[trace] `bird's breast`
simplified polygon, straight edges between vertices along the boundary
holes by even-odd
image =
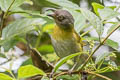
[[[61,41],[63,40],[57,40],[53,38],[51,38],[53,46],[57,55],[61,58],[62,58],[69,55],[80,51],[80,47],[78,43],[76,43],[76,42],[73,38],[71,39]]]

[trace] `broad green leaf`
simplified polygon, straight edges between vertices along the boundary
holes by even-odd
[[[63,58],[55,64],[55,68],[54,66],[53,72],[56,72],[59,68],[59,67],[65,63],[66,61],[70,59],[83,53],[85,52],[80,52],[78,53],[72,54]]]
[[[117,17],[119,14],[120,16],[120,13],[117,12],[111,9],[112,8],[105,7],[104,9],[100,9],[98,10],[99,14],[100,18],[101,16],[102,21],[111,19]]]
[[[4,28],[2,34],[3,41],[1,43],[0,41],[0,45],[2,45],[5,49],[5,51],[7,51],[15,45],[19,40],[17,40],[16,36],[20,36],[18,35],[22,36],[26,33],[32,30],[34,30],[36,25],[42,25],[46,23],[47,22],[40,18],[27,18],[25,19],[20,19],[13,22]]]
[[[4,40],[0,40],[0,45],[4,44],[6,41]]]
[[[112,40],[108,39],[107,39],[105,43],[106,44],[116,50],[117,50],[119,46],[118,47],[118,43]],[[96,37],[88,37],[85,39],[96,40],[94,41],[98,41],[100,40]]]
[[[105,7],[103,5],[93,2],[92,4],[94,11],[96,14],[97,15],[99,16],[98,9],[103,9]]]
[[[53,52],[54,52],[53,46],[51,45],[44,45],[40,46],[38,50],[41,52],[50,52],[48,53]]]
[[[14,38],[9,40],[7,40],[3,45],[2,43],[2,47],[3,47],[5,52],[7,52],[10,48],[14,48],[13,47],[18,41],[18,40]]]
[[[15,21],[4,28],[2,34],[2,38],[4,39],[8,39],[9,37],[9,39],[17,35],[23,34],[36,28],[33,26],[38,25],[42,25],[46,23],[47,22],[40,18],[27,18],[25,19],[20,19]]]
[[[41,31],[45,32],[52,33],[53,29],[55,24],[46,24],[43,28],[43,30]]]
[[[98,63],[106,57],[110,55],[112,53],[103,53],[99,54],[96,58],[95,63],[96,65]]]
[[[0,6],[2,10],[6,12],[9,7],[13,1],[14,0],[0,0]],[[15,1],[11,7],[10,10],[12,10],[16,8],[22,4],[24,4],[22,3],[26,0],[15,0]]]
[[[116,22],[118,23],[112,25],[109,29],[107,33],[108,34],[112,32],[116,27],[120,26],[120,22]]]
[[[68,0],[46,0],[52,3],[56,4],[62,7],[74,9],[79,9],[79,6],[75,4]]]
[[[82,7],[80,10],[81,12],[88,21],[92,24],[99,36],[102,35],[103,31],[104,30],[103,25],[100,19],[98,18],[100,17],[98,17],[92,12],[86,9],[82,9]]]
[[[18,77],[19,79],[24,78],[33,77],[31,76],[40,75],[46,75],[43,71],[32,65],[25,65],[27,66],[23,66],[19,68],[18,73]]]
[[[107,6],[107,7],[112,9],[113,10],[118,6]]]
[[[0,80],[15,80],[13,78],[3,73],[0,73]]]

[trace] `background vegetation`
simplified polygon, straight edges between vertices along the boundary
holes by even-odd
[[[53,74],[52,75],[51,79],[56,80],[62,79],[65,80],[77,80],[81,79],[81,78],[80,74],[83,72],[87,73],[88,80],[119,80],[120,72],[119,73],[120,67],[120,60],[119,43],[115,42],[114,39],[107,39],[116,31],[120,32],[119,31],[120,24],[119,11],[120,6],[120,2],[109,0],[0,0],[0,49],[1,47],[0,54],[0,80],[50,80],[51,73]],[[54,27],[54,20],[47,16],[47,14],[52,13],[51,8],[68,10],[73,16],[75,20],[75,29],[80,35],[85,43],[84,49],[85,48],[84,52],[76,53],[68,56],[62,59],[60,59],[56,55],[52,46],[51,43],[49,35],[51,34]],[[76,56],[85,53],[87,53],[89,57],[86,60],[79,68],[77,71],[73,71],[71,76],[69,75],[67,71],[62,71],[58,69],[65,63],[67,64],[61,69],[63,69],[67,67],[72,67],[73,63],[72,58]],[[106,3],[111,4],[109,3],[113,3],[116,5],[112,6],[107,6]],[[96,36],[90,34],[92,33],[93,31]],[[106,28],[108,28],[107,30],[106,32]]]

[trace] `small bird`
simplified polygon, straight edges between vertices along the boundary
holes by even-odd
[[[52,13],[54,14],[48,14],[48,16],[52,17],[54,19],[55,23],[56,23],[52,34],[51,37],[52,44],[54,48],[57,55],[61,58],[65,57],[71,54],[78,53],[76,52],[80,52],[84,49],[81,48],[83,48],[82,41],[78,33],[75,31],[74,26],[74,19],[72,15],[67,11],[65,10],[60,9],[56,10]],[[75,57],[74,61],[76,65],[77,64],[82,64],[83,62],[84,60],[85,62],[84,54],[82,57],[82,55],[78,57]]]

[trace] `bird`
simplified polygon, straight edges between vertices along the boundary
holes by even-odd
[[[54,10],[53,13],[54,14],[48,14],[48,16],[52,17],[54,19],[55,23],[56,23],[54,27],[53,32],[51,35],[51,40],[53,47],[54,48],[57,55],[58,56],[61,58],[63,58],[71,54],[77,53],[78,52],[82,52],[83,50],[82,40],[79,34],[75,31],[74,24],[75,21],[73,17],[70,12],[66,11],[68,10],[56,9],[58,10]],[[87,58],[84,58],[84,55],[80,55],[78,58],[78,56],[74,58],[74,61],[76,65],[72,68],[74,69],[77,65],[77,67],[81,65],[78,64],[82,64],[85,60]]]

